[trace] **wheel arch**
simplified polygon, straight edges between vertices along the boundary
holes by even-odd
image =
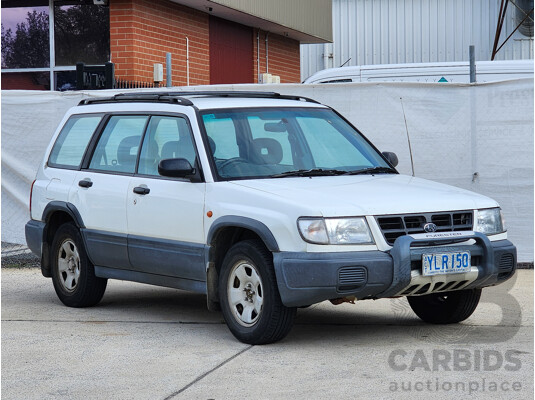
[[[238,216],[226,216],[220,218],[213,223],[210,228],[207,237],[207,269],[206,273],[207,283],[207,305],[210,310],[219,310],[219,297],[218,290],[219,273],[223,259],[230,248],[235,244],[241,241],[249,239],[256,239],[263,243],[267,250],[272,253],[279,251],[279,246],[274,236],[269,228],[261,222],[250,218]]]
[[[76,207],[71,203],[59,201],[51,201],[45,208],[42,215],[42,221],[45,222],[45,227],[43,231],[43,242],[41,260],[41,270],[44,277],[51,277],[50,262],[50,246],[56,231],[59,227],[65,223],[73,222],[77,227],[78,229],[85,228],[82,218]]]

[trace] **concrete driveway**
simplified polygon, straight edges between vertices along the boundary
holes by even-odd
[[[533,270],[521,270],[506,284],[484,290],[482,300],[474,315],[462,324],[446,326],[434,326],[421,323],[411,311],[405,299],[381,300],[334,306],[326,302],[299,311],[295,326],[286,339],[279,343],[263,346],[247,346],[235,340],[226,327],[221,314],[206,311],[204,296],[176,290],[111,280],[100,306],[86,309],[71,309],[62,305],[56,297],[50,280],[42,277],[38,269],[2,269],[2,399],[274,399],[283,398],[302,399],[454,398],[470,396],[483,399],[533,399]]]

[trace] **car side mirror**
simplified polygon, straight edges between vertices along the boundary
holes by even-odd
[[[398,164],[398,159],[397,155],[393,152],[382,152],[382,154],[390,164],[394,167],[396,167]]]
[[[187,159],[183,158],[173,158],[171,159],[164,159],[159,162],[158,167],[158,172],[161,176],[172,177],[186,178],[191,176],[195,174],[195,170]]]

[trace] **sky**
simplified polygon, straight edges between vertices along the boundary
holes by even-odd
[[[12,29],[13,32],[15,32],[17,24],[21,22],[25,22],[26,20],[27,13],[35,10],[39,12],[44,11],[48,13],[49,8],[50,7],[46,6],[41,7],[31,7],[9,8],[2,8],[1,13],[1,22],[5,30]]]

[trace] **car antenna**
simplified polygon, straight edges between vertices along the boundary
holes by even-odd
[[[402,98],[401,96],[400,99],[403,114],[406,131],[409,149],[411,164],[412,174],[413,178],[415,176],[414,167],[413,157],[412,150],[409,133],[407,124],[406,115],[404,109]]]
[[[351,57],[341,65],[340,64],[340,68],[344,66],[346,64],[351,60]]]

